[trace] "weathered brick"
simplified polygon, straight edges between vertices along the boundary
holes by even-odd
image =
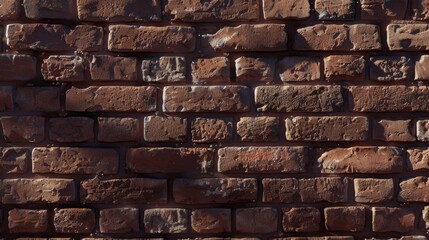
[[[256,24],[252,25],[248,24],[243,24],[236,27],[223,27],[215,33],[202,35],[203,47],[216,51],[227,52],[231,52],[260,51],[279,51],[287,49],[287,35],[284,24]],[[271,36],[268,39],[267,36]]]
[[[134,57],[117,57],[106,55],[96,55],[92,57],[89,68],[91,79],[95,81],[118,81],[116,80],[125,81],[132,81],[138,79],[137,74],[137,59]]]
[[[196,42],[196,35],[194,27],[171,26],[161,27],[129,25],[111,25],[109,28],[108,50],[116,52],[126,52],[130,51],[137,52],[190,52],[194,51]]]
[[[262,181],[263,188],[263,192],[262,201],[265,202],[288,203],[293,203],[294,199],[298,192],[298,183],[297,179],[293,178],[278,179],[274,178],[264,178]]]
[[[356,232],[364,230],[365,226],[365,207],[356,207],[328,207],[324,209],[325,222],[325,226],[328,231],[347,231]]]
[[[13,88],[11,87],[5,86],[1,86],[0,89],[0,111],[12,111],[14,108],[13,92]]]
[[[127,168],[134,172],[141,173],[152,173],[156,172],[165,173],[203,173],[211,172],[214,166],[214,150],[210,148],[180,148],[161,147],[157,148],[132,148],[128,150],[126,160]]]
[[[204,143],[215,142],[226,142],[232,140],[232,130],[233,126],[232,123],[232,119],[228,118],[224,119],[208,118],[196,118],[192,120],[191,127],[192,142]]]
[[[137,118],[124,118],[102,117],[98,117],[98,141],[105,142],[118,142],[135,141],[139,141],[139,122]]]
[[[40,233],[47,232],[48,228],[48,210],[40,210],[18,209],[11,209],[8,214],[8,227],[10,233]]]
[[[291,82],[295,81],[299,82],[304,81],[315,81],[320,80],[321,76],[320,67],[320,61],[318,58],[304,57],[286,57],[277,63],[280,76],[280,79],[284,82]]]
[[[41,70],[43,77],[46,81],[74,82],[83,81],[84,79],[84,64],[83,60],[80,56],[68,55],[54,55],[44,60],[42,65]]]
[[[163,108],[164,112],[245,112],[250,110],[250,89],[244,86],[232,85],[228,86],[170,86],[164,87],[163,94]]]
[[[173,195],[175,202],[185,204],[202,204],[225,203],[233,203],[254,202],[257,198],[257,183],[256,179],[244,178],[246,179],[232,178],[205,178],[201,179],[175,179],[173,187]]]
[[[423,148],[409,148],[407,151],[407,167],[409,171],[425,171],[429,170],[429,148],[421,147]]]
[[[326,202],[335,203],[347,202],[348,186],[347,180],[339,177],[321,177],[317,178],[299,179],[298,183],[299,185],[299,194],[302,202],[311,203],[326,201]]]
[[[293,141],[364,141],[368,139],[368,131],[369,125],[367,117],[348,117],[344,116],[334,117],[324,117],[300,117],[286,118],[285,122],[286,134],[286,140]]]
[[[404,159],[401,148],[391,147],[351,147],[349,148],[337,148],[327,151],[320,156],[317,161],[319,162],[322,173],[355,173],[376,174],[401,173]]]
[[[398,201],[403,202],[429,202],[429,182],[427,177],[422,176],[418,176],[413,178],[401,181],[399,187],[400,185],[400,190],[398,196]]]
[[[276,59],[274,58],[256,58],[241,56],[235,60],[236,78],[236,82],[271,82],[274,80],[274,76]]]
[[[415,215],[412,209],[408,208],[400,208],[378,207],[372,207],[372,230],[375,232],[408,232],[414,229]]]
[[[60,88],[56,87],[18,87],[16,90],[16,95],[15,102],[17,110],[26,111],[56,112],[60,110]]]
[[[364,79],[365,75],[365,66],[366,64],[364,56],[354,55],[331,55],[324,58],[324,73],[327,80],[360,80]]]
[[[412,16],[414,20],[428,20],[429,18],[429,1],[425,0],[411,0],[411,2]]]
[[[129,86],[93,86],[81,89],[73,87],[66,91],[66,110],[70,111],[87,112],[110,111],[114,111],[125,112],[129,111],[134,112],[150,112],[156,110],[156,99],[157,95],[156,88],[152,86],[143,86],[139,87]]]
[[[44,124],[45,119],[43,117],[31,116],[12,116],[8,117],[1,117],[0,122],[2,126],[3,132],[3,136],[6,142],[19,143],[25,143],[23,142],[32,143],[37,143],[43,141],[45,136],[44,131],[45,131]]]
[[[192,211],[191,220],[191,224],[193,231],[200,233],[220,233],[231,232],[231,210],[222,208],[209,208],[207,209],[198,209]]]
[[[59,19],[72,20],[76,19],[77,14],[75,8],[74,1],[70,0],[47,1],[43,0],[24,0],[23,3],[24,8],[26,17],[32,19]]]
[[[159,21],[161,18],[161,1],[159,0],[148,1],[130,0],[105,0],[101,1],[95,0],[77,0],[77,6],[79,19],[84,21],[99,22],[105,22],[103,21],[114,22],[139,21]]]
[[[31,148],[6,147],[2,148],[0,148],[0,174],[6,174],[11,173],[9,174],[20,173],[25,173],[27,170],[29,166],[31,159]]]
[[[421,141],[425,142],[429,140],[429,120],[421,119],[416,122],[416,135],[418,140]]]
[[[146,209],[144,212],[144,220],[143,218],[146,233],[185,233],[187,230],[187,223],[188,215],[186,209],[172,208],[158,208],[154,209]]]
[[[413,67],[410,58],[404,57],[370,57],[370,79],[377,81],[398,81],[410,79],[412,77]]]
[[[0,81],[23,81],[34,80],[38,76],[36,67],[37,63],[37,59],[31,55],[17,54],[0,54],[0,65],[2,66],[0,69]]]
[[[376,203],[389,202],[392,200],[394,192],[394,184],[393,179],[387,179],[365,178],[354,178],[355,201],[361,203]]]
[[[149,116],[144,118],[144,140],[150,142],[185,142],[187,139],[187,120],[186,118],[167,116]]]
[[[306,51],[310,50],[323,51],[368,51],[381,50],[381,46],[380,31],[378,25],[364,24],[345,25],[327,24],[319,24],[298,29],[296,34],[293,48],[296,50],[301,50]]]
[[[104,209],[100,210],[99,225],[101,233],[122,233],[139,232],[139,212],[138,208],[110,208],[108,209]]]
[[[167,181],[165,180],[144,178],[129,178],[121,179],[101,180],[97,178],[86,180],[81,182],[80,191],[80,197],[82,202],[87,203],[111,203],[115,204],[120,203],[165,203],[167,200]]]
[[[412,125],[410,120],[394,120],[382,119],[374,121],[373,126],[373,139],[385,141],[399,141],[401,142],[414,141],[416,140]]]
[[[75,200],[75,185],[73,179],[59,179],[51,178],[47,179],[37,178],[30,179],[22,178],[20,179],[7,179],[3,180],[0,186],[1,200],[3,204],[17,204],[40,203],[67,203]]]
[[[263,9],[264,19],[304,19],[310,17],[310,4],[309,0],[284,1],[268,0],[263,0]]]
[[[55,231],[59,233],[90,233],[94,230],[96,222],[95,215],[93,210],[84,208],[68,208],[66,209],[55,209],[54,222]]]
[[[355,1],[353,0],[316,0],[315,3],[315,9],[319,20],[353,20],[355,15],[354,11],[355,7]]]
[[[407,8],[407,4],[408,0],[398,0],[394,1],[386,0],[361,0],[361,18],[367,20],[365,19],[373,20],[396,19],[404,19]]]
[[[320,229],[321,216],[320,212],[317,208],[311,207],[300,207],[296,208],[287,208],[283,209],[282,227],[284,232],[312,232],[319,231]]]
[[[263,207],[265,208],[259,207],[261,208],[240,208],[236,210],[236,231],[240,233],[272,233],[277,231],[277,227],[278,217],[277,209],[275,208]]]
[[[429,24],[389,24],[387,27],[387,40],[388,46],[391,51],[420,51],[429,50],[429,41],[427,37],[429,33]]]
[[[237,133],[240,137],[241,141],[247,141],[252,142],[265,141],[274,142],[279,140],[280,126],[278,117],[266,117],[260,116],[262,117],[242,117],[238,123],[237,121]]]
[[[191,66],[192,68],[192,77],[194,83],[224,83],[230,81],[230,66],[229,59],[225,57],[216,57],[212,58],[200,58],[193,61]]]
[[[0,18],[1,20],[16,19],[19,17],[20,12],[21,2],[18,0],[4,0],[0,6]]]
[[[148,82],[182,82],[186,80],[186,59],[183,57],[172,57],[167,56],[163,57],[146,59],[143,59],[141,68],[142,72],[143,81]]]
[[[303,147],[226,147],[218,150],[218,171],[224,173],[299,173],[306,172],[306,167],[308,160],[307,148]]]
[[[84,117],[69,117],[65,118],[51,118],[49,121],[49,137],[51,141],[62,142],[83,142],[92,140],[94,137],[94,121],[92,118]]]
[[[116,174],[118,171],[118,165],[119,157],[117,152],[113,149],[94,148],[56,147],[58,148],[34,148],[32,154],[32,173],[45,173],[68,174],[95,174],[99,173],[110,174]]]
[[[11,48],[15,50],[51,51],[72,51],[76,50],[85,51],[96,51],[101,50],[103,43],[103,29],[99,27],[87,25],[77,25],[74,29],[64,25],[52,24],[8,24],[6,30],[7,45]]]
[[[428,68],[426,67],[429,63],[429,55],[422,55],[415,63],[415,78],[413,79],[418,80],[429,80],[429,73],[426,69]]]

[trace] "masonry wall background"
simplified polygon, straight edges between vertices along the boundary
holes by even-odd
[[[429,149],[427,143],[429,139],[429,54],[429,0],[294,0],[163,0],[14,0],[1,0],[0,5],[2,44],[0,58],[0,203],[0,236],[5,239],[108,238],[154,238],[177,239],[187,238],[328,239],[426,239],[429,228]]]

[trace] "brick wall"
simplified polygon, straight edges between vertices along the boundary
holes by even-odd
[[[429,0],[206,0],[0,0],[0,31],[3,37],[0,58],[0,238],[12,239],[19,238],[54,239],[153,238],[176,239],[188,238],[307,239],[382,239],[423,240],[429,231],[429,145],[429,55],[425,55],[429,49]]]

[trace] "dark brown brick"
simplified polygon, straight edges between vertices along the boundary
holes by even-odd
[[[415,215],[412,209],[408,208],[400,208],[378,207],[372,207],[372,230],[375,232],[408,232],[414,229],[415,220]]]
[[[142,73],[143,81],[148,82],[184,82],[186,79],[186,59],[183,57],[175,57],[166,56],[162,57],[156,58],[143,59],[141,67]]]
[[[365,226],[365,207],[356,207],[328,207],[324,209],[325,222],[325,226],[328,231],[347,231],[356,232],[364,230]]]
[[[428,171],[429,169],[429,148],[423,147],[421,148],[409,148],[407,151],[407,167],[409,171]]]
[[[70,0],[45,1],[43,0],[24,0],[23,3],[24,8],[26,17],[32,19],[57,19],[74,20],[77,16],[75,8],[74,1]]]
[[[208,83],[210,84],[230,82],[230,66],[229,59],[225,57],[215,57],[213,58],[200,58],[193,61],[191,66],[192,68],[192,77],[194,83]]]
[[[298,192],[298,180],[294,178],[276,179],[278,178],[265,178],[262,180],[263,190],[263,194],[262,201],[265,202],[288,203],[292,203]]]
[[[327,80],[363,80],[365,76],[366,62],[364,56],[354,55],[332,55],[324,58],[324,73]]]
[[[10,233],[43,233],[48,231],[48,210],[40,210],[18,209],[11,209],[8,214],[8,228]]]
[[[268,0],[263,0],[263,13],[265,19],[304,19],[310,17],[310,4],[309,0],[284,1]]]
[[[316,81],[321,79],[320,61],[318,58],[304,57],[286,57],[279,61],[277,65],[280,76],[281,81],[286,82],[293,82],[312,81]]]
[[[94,230],[96,222],[95,215],[93,210],[84,208],[69,208],[65,209],[56,209],[53,221],[54,221],[55,231],[59,233],[90,233]]]
[[[316,14],[318,14],[318,20],[354,20],[355,10],[354,12],[355,6],[355,0],[315,0],[315,6]]]
[[[370,57],[370,79],[372,80],[384,82],[385,81],[395,81],[408,80],[412,78],[413,67],[410,58],[404,57]]]
[[[318,177],[320,178],[299,179],[299,194],[302,202],[313,203],[325,201],[331,203],[336,203],[347,202],[348,186],[347,180],[339,177]]]
[[[5,174],[24,173],[27,171],[30,165],[31,157],[31,148],[6,147],[0,149],[0,174]]]
[[[49,137],[51,141],[62,142],[83,142],[92,140],[94,137],[94,121],[92,118],[84,117],[69,117],[65,118],[51,118],[49,121]]]
[[[321,215],[319,209],[312,207],[300,207],[296,208],[287,208],[283,209],[282,227],[284,232],[315,232],[320,230]]]
[[[138,141],[140,137],[139,130],[140,132],[139,122],[137,118],[124,118],[102,117],[98,117],[98,141],[105,142],[121,142],[134,141]]]
[[[2,66],[0,69],[0,81],[24,81],[33,80],[38,77],[37,70],[37,59],[31,55],[17,54],[0,54],[0,65]]]
[[[387,42],[388,46],[391,51],[422,51],[429,50],[429,41],[427,37],[426,37],[429,31],[429,24],[389,24],[387,27]]]
[[[408,0],[399,0],[395,1],[385,0],[361,0],[361,18],[367,20],[374,20],[397,19],[404,19],[407,8],[406,8]]]
[[[274,58],[254,58],[241,56],[235,60],[236,78],[237,82],[271,82],[274,80],[274,76],[276,59]]]
[[[0,18],[1,20],[16,19],[18,18],[21,11],[20,9],[21,5],[21,2],[18,0],[6,0],[2,2],[2,5],[0,5]]]
[[[192,211],[191,220],[191,224],[193,231],[200,233],[220,233],[231,232],[231,210],[222,208],[209,208],[207,209],[197,209]]]
[[[188,215],[186,209],[172,208],[158,208],[154,209],[146,209],[144,212],[144,220],[143,218],[146,233],[185,233],[187,230],[187,223]]]
[[[236,231],[240,233],[272,233],[277,231],[278,214],[276,208],[264,207],[266,208],[240,208],[236,210]]]
[[[139,212],[138,208],[111,208],[107,209],[100,209],[99,225],[101,233],[124,233],[139,232]]]
[[[389,141],[408,142],[416,141],[414,131],[412,125],[411,120],[394,120],[382,119],[374,121],[373,126],[373,139],[385,141]]]
[[[14,108],[13,92],[13,88],[8,86],[1,86],[0,89],[0,111],[12,111]]]
[[[187,139],[187,119],[178,117],[166,116],[149,116],[144,118],[144,137],[145,141],[152,142],[185,142]]]
[[[280,126],[278,117],[268,117],[262,116],[260,117],[242,117],[238,123],[237,121],[237,133],[240,137],[241,141],[245,141],[254,142],[262,141],[275,142],[279,140]]]
[[[425,119],[420,119],[422,120],[417,120],[416,125],[416,136],[418,141],[422,141],[425,142],[429,140],[429,120]]]
[[[413,178],[401,181],[399,185],[400,189],[398,196],[398,201],[403,202],[429,202],[429,182],[427,177],[423,176],[419,176]]]
[[[3,132],[3,136],[6,142],[17,143],[37,143],[43,141],[45,136],[44,131],[45,131],[44,124],[45,119],[43,117],[31,116],[11,116],[9,117],[1,117],[0,120],[2,126]]]
[[[393,199],[394,189],[394,184],[393,179],[364,178],[355,178],[354,181],[355,201],[361,203],[377,203],[388,202]]]
[[[412,16],[414,20],[428,20],[429,18],[429,11],[428,13],[429,7],[429,2],[426,0],[411,0]]]
[[[56,112],[60,110],[60,88],[56,87],[18,87],[16,90],[16,95],[15,102],[17,110],[26,111]]]
[[[137,80],[137,59],[134,57],[117,57],[106,55],[94,55],[90,63],[89,68],[91,79],[95,81],[132,81]]]
[[[193,142],[203,143],[216,142],[226,142],[232,140],[232,130],[233,126],[232,123],[232,119],[228,118],[226,119],[204,118],[197,118],[192,121],[191,126],[191,133]]]

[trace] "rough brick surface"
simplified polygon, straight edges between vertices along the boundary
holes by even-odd
[[[91,79],[95,81],[115,81],[122,80],[126,81],[137,80],[137,59],[132,57],[115,57],[107,55],[97,55],[92,58],[89,68]]]
[[[184,57],[165,57],[146,59],[142,60],[142,68],[141,66],[143,81],[150,82],[181,82],[186,80],[186,61]]]
[[[90,118],[84,117],[70,117],[66,118],[51,118],[49,121],[49,136],[50,140],[57,142],[83,142],[91,140],[94,138],[94,120]]]
[[[205,143],[214,142],[226,142],[231,140],[232,136],[232,123],[231,119],[224,119],[202,118],[197,118],[192,121],[191,125],[191,129],[192,141],[195,142]]]
[[[263,0],[263,11],[265,19],[302,19],[310,17],[310,2],[307,0],[298,0],[293,2],[287,1],[265,0]]]
[[[54,224],[56,232],[63,233],[86,233],[91,232],[95,227],[96,220],[95,218],[95,214],[92,209],[78,208],[70,208],[66,209],[56,209],[54,219]]]
[[[375,203],[388,202],[392,200],[394,192],[394,184],[393,179],[387,179],[365,178],[354,178],[355,201],[361,203]]]
[[[366,62],[364,56],[354,55],[332,55],[324,58],[324,72],[326,79],[331,80],[362,80],[365,76]]]
[[[407,9],[405,7],[409,1],[405,0],[390,1],[388,0],[361,0],[361,18],[367,20],[395,19],[404,19]],[[420,2],[419,0],[415,2]]]
[[[280,79],[284,82],[290,82],[299,81],[297,82],[306,81],[315,81],[320,80],[321,76],[320,69],[320,61],[318,58],[298,57],[286,57],[278,62],[278,70],[280,74]]]
[[[323,20],[353,20],[354,18],[355,1],[353,0],[316,0],[315,3],[315,9],[318,15],[318,19]]]
[[[269,233],[277,231],[278,212],[276,208],[270,208],[242,208],[236,210],[236,224],[237,232],[244,233]]]
[[[144,137],[145,141],[152,142],[182,142],[186,141],[187,135],[187,119],[177,117],[173,117],[167,116],[168,117],[154,116],[148,116],[150,117],[145,117],[144,122]]]
[[[52,112],[56,112],[60,110],[60,89],[56,87],[21,87],[16,89],[16,93],[15,104],[18,110],[23,111],[35,111]],[[2,100],[2,104],[6,104],[8,103],[7,99]]]
[[[37,68],[36,70],[37,59],[30,55],[20,54],[0,54],[0,64],[3,66],[0,69],[0,81],[26,81],[35,79],[37,76]]]
[[[109,209],[104,209],[100,210],[100,216],[99,225],[101,233],[120,233],[139,232],[139,212],[137,208],[111,208]]]
[[[231,209],[223,209],[213,208],[211,209],[199,209],[192,211],[191,222],[192,227],[193,231],[200,233],[218,233],[231,232]]]
[[[31,148],[20,148],[12,147],[14,148],[6,147],[4,148],[0,148],[0,173],[4,174],[13,173],[26,173],[26,172],[29,168],[29,163],[31,160]]]
[[[15,233],[42,233],[48,230],[48,210],[39,210],[17,209],[11,209],[8,214],[8,228],[10,232]]]
[[[187,221],[188,215],[186,209],[175,209],[148,209],[144,211],[144,218],[145,232],[150,233],[183,233],[187,231]]]
[[[265,178],[262,180],[263,188],[263,202],[272,202],[291,203],[294,201],[296,196],[298,192],[298,180],[293,178],[278,179],[270,178]]]
[[[378,207],[372,207],[372,230],[375,232],[407,232],[411,231],[414,227],[415,220],[415,215],[412,209],[406,208],[400,208]]]
[[[414,51],[425,50],[429,49],[429,42],[426,36],[427,36],[429,29],[429,24],[391,24],[387,26],[387,42],[390,50],[395,51],[403,50]]]
[[[324,209],[325,225],[327,230],[336,231],[350,231],[355,232],[362,231],[365,226],[365,207],[330,207]]]
[[[300,207],[298,208],[289,208],[283,209],[282,226],[284,232],[315,232],[320,230],[319,225],[320,225],[321,217],[320,211],[318,209],[311,207]]]
[[[237,133],[242,141],[247,141],[254,142],[263,141],[274,142],[279,140],[279,134],[280,130],[279,119],[275,117],[242,117],[237,124]]]
[[[275,66],[276,58],[260,58],[242,57],[235,59],[236,79],[239,82],[259,82],[257,81],[266,82],[272,82],[274,78]]]
[[[1,117],[0,122],[2,126],[3,133],[3,137],[6,142],[17,143],[24,143],[22,142],[34,143],[43,142],[45,135],[45,122],[44,124],[45,119],[43,117],[31,116],[14,117]]]

